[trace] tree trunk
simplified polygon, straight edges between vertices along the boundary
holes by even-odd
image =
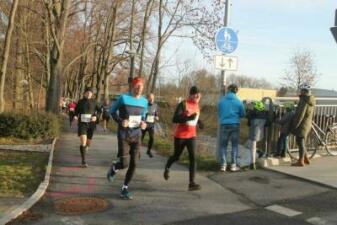
[[[65,33],[67,25],[70,5],[70,0],[62,0],[58,1],[52,0],[46,7],[48,11],[48,18],[51,25],[52,36],[53,38],[52,42],[52,46],[49,63],[50,63],[50,81],[48,85],[46,100],[46,112],[52,112],[58,115],[59,111],[59,104],[61,95],[62,85],[62,66],[63,52]]]
[[[130,61],[130,69],[128,83],[129,81],[129,91],[131,91],[131,80],[132,80],[134,76],[135,64],[135,52],[133,52],[133,39],[134,41],[133,32],[134,23],[135,11],[135,0],[132,0],[132,4],[131,17],[130,21],[129,36],[129,41],[130,49],[129,47]]]
[[[104,88],[103,86],[104,92],[104,100],[110,99],[109,98],[109,77],[111,73],[111,71],[108,65],[110,61],[111,57],[114,53],[114,47],[115,33],[115,29],[116,25],[117,17],[118,2],[116,2],[113,7],[112,13],[112,17],[110,31],[110,36],[108,39],[108,45],[109,49],[107,57],[107,64],[104,73]]]
[[[13,0],[13,1],[10,13],[10,18],[8,23],[8,27],[5,38],[3,53],[2,58],[0,74],[0,113],[4,112],[5,107],[4,92],[5,80],[7,69],[8,60],[10,51],[11,39],[12,34],[14,26],[15,17],[18,6],[19,0]]]
[[[34,108],[34,100],[33,83],[32,76],[30,68],[31,68],[30,61],[30,50],[28,37],[27,32],[28,34],[27,23],[29,12],[24,18],[23,22],[25,31],[25,52],[26,70],[26,79],[28,82],[28,96],[29,106],[32,111]],[[28,1],[26,1],[26,5],[28,8]]]
[[[55,44],[52,48],[52,51],[50,57],[50,63],[49,61],[50,67],[50,80],[48,85],[46,103],[46,111],[48,112],[59,113],[60,93],[60,64],[57,48]]]
[[[22,109],[23,104],[24,97],[23,99],[24,93],[24,91],[23,86],[26,84],[24,80],[24,74],[23,67],[24,69],[23,60],[23,54],[24,50],[23,45],[23,36],[22,29],[19,27],[16,32],[16,53],[14,79],[14,86],[15,84],[14,93],[14,100],[13,102],[14,110],[18,110]],[[21,27],[23,24],[22,10],[18,9],[18,20]]]
[[[145,46],[146,40],[145,41],[147,26],[147,24],[149,20],[149,18],[151,14],[154,1],[155,0],[148,0],[145,11],[144,15],[143,24],[140,41],[137,51],[138,52],[139,52],[139,48],[141,48],[140,51],[140,56],[139,71],[139,75],[142,76],[143,76],[143,67],[145,50]]]
[[[160,60],[160,56],[162,44],[162,29],[163,19],[162,4],[162,0],[160,0],[159,3],[159,16],[158,33],[158,37],[157,50],[156,57],[154,62],[154,66],[152,78],[152,83],[151,87],[150,92],[154,92],[155,87],[157,78],[158,77]]]

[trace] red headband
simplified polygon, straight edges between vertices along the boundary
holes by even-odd
[[[144,82],[142,78],[141,77],[137,77],[133,79],[132,82],[132,86],[134,86],[138,84],[144,84]]]

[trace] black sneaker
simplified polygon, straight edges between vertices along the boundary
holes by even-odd
[[[190,183],[188,187],[189,192],[190,191],[194,191],[202,189],[200,188],[202,187],[198,184],[194,183]]]
[[[127,188],[121,188],[121,192],[120,197],[123,199],[128,200],[132,200],[133,198],[130,192],[129,193]]]
[[[147,153],[147,154],[151,159],[153,156],[152,152],[148,150]]]
[[[107,173],[107,178],[109,182],[112,182],[113,181],[116,174],[115,168],[115,164],[113,163]]]
[[[163,175],[165,180],[168,180],[169,178],[169,169],[167,168],[166,167]]]

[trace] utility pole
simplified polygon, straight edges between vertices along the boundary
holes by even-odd
[[[230,15],[230,10],[231,2],[230,0],[226,0],[225,7],[224,23],[224,27],[228,27],[229,23]],[[225,95],[226,93],[227,84],[226,77],[226,71],[222,69],[221,72],[221,76],[222,84],[220,90],[220,96]]]

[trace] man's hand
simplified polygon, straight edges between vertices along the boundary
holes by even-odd
[[[155,118],[156,121],[159,121],[159,117],[157,115]]]
[[[127,128],[128,128],[129,124],[129,121],[126,119],[122,121],[122,127]]]
[[[74,120],[76,120],[77,122],[78,118],[77,116],[76,116],[74,116]]]
[[[145,130],[147,126],[147,123],[143,121],[142,120],[140,126],[142,130]]]
[[[98,119],[97,118],[96,116],[92,116],[91,119],[92,122],[94,122]]]

